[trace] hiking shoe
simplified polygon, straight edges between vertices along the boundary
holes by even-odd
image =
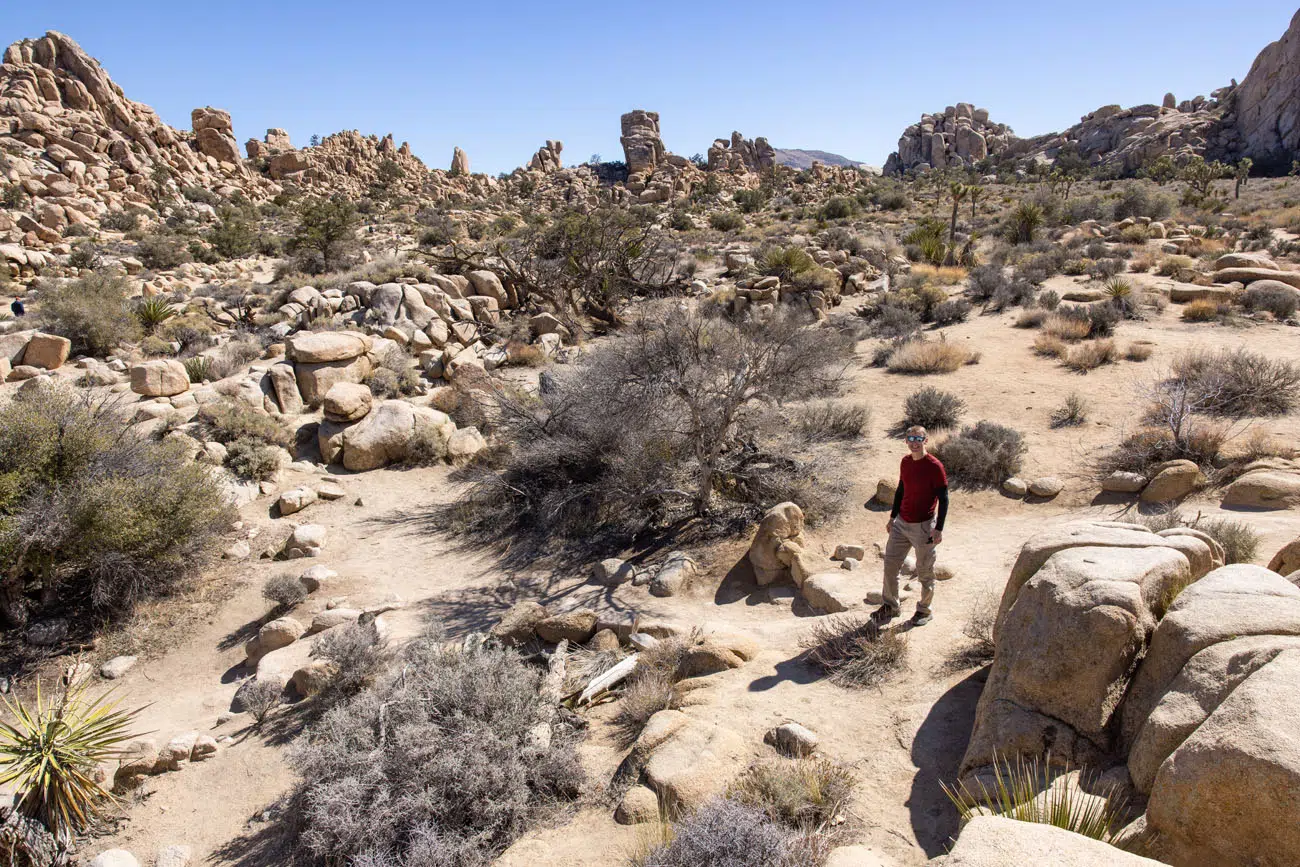
[[[871,614],[871,619],[878,623],[885,623],[899,616],[900,609],[887,605],[883,605]]]
[[[923,626],[931,622],[933,618],[932,614],[929,612],[925,612],[917,611],[912,618],[912,622],[914,626]]]

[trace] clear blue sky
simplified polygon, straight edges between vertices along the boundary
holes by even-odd
[[[1024,136],[1063,129],[1100,105],[1158,103],[1169,90],[1181,100],[1243,78],[1260,49],[1283,34],[1297,5],[1269,0],[1146,2],[858,2],[634,3],[490,2],[350,2],[283,0],[214,3],[141,0],[0,0],[0,38],[6,43],[54,29],[70,35],[102,63],[130,98],[154,106],[165,121],[188,130],[191,108],[208,104],[231,111],[239,143],[272,127],[287,128],[296,144],[341,129],[392,134],[432,166],[446,168],[456,144],[468,151],[474,171],[511,171],[548,138],[564,140],[566,165],[596,154],[620,160],[619,114],[636,107],[657,110],[668,149],[689,156],[737,128],[747,136],[766,135],[775,146],[823,149],[880,166],[909,122],[957,101],[973,101]]]

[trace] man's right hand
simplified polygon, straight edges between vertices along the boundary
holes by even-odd
[[[886,527],[886,533],[888,534],[892,533],[892,529],[894,524],[894,517],[887,518]]]

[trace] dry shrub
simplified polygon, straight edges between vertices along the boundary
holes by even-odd
[[[954,394],[932,387],[924,387],[911,394],[906,400],[904,406],[904,417],[898,426],[899,431],[918,424],[930,431],[935,431],[955,427],[966,407],[965,402]]]
[[[944,465],[952,487],[970,489],[995,488],[1020,470],[1026,448],[1022,434],[1013,429],[984,420],[941,442],[935,447],[934,452]]]
[[[334,672],[314,699],[318,705],[330,706],[353,697],[372,684],[388,660],[388,650],[373,617],[364,614],[357,622],[342,625],[328,630],[317,638],[310,652],[311,657],[329,662],[333,665]]]
[[[1153,344],[1147,341],[1135,341],[1127,345],[1125,352],[1125,358],[1130,361],[1139,362],[1148,360],[1152,355],[1154,348]]]
[[[1026,309],[1021,313],[1013,324],[1013,327],[1025,329],[1039,328],[1043,326],[1049,316],[1048,311],[1038,308]]]
[[[1193,322],[1211,322],[1219,319],[1223,311],[1220,304],[1210,299],[1198,299],[1188,303],[1181,312],[1181,317],[1184,321]]]
[[[1227,519],[1211,519],[1193,523],[1194,527],[1208,534],[1222,545],[1225,551],[1227,564],[1250,563],[1255,559],[1261,540],[1260,534],[1244,522]]]
[[[1172,460],[1181,459],[1191,460],[1203,468],[1213,468],[1218,460],[1227,439],[1227,432],[1222,428],[1210,425],[1198,424],[1187,430],[1178,440],[1168,428],[1145,427],[1127,436],[1111,450],[1097,458],[1095,477],[1100,481],[1116,472],[1130,472],[1149,476],[1156,465]]]
[[[304,600],[308,594],[306,587],[294,574],[282,573],[267,580],[263,587],[262,594],[265,599],[275,604],[278,609],[289,610]]]
[[[253,719],[255,727],[260,728],[282,701],[284,689],[284,684],[278,680],[274,679],[263,680],[259,679],[246,687],[241,688],[240,693],[244,707]]]
[[[828,401],[804,403],[794,409],[795,427],[801,437],[807,442],[851,441],[861,437],[870,420],[870,410],[866,405],[847,401]]]
[[[812,835],[783,826],[759,809],[728,798],[714,798],[670,828],[664,828],[664,836],[672,838],[628,859],[632,867],[793,867],[819,867],[825,860],[827,847],[817,845],[821,835]]]
[[[1113,364],[1118,358],[1118,351],[1113,340],[1106,339],[1080,345],[1071,350],[1067,356],[1064,363],[1070,369],[1077,372],[1085,373],[1106,364]]]
[[[1076,341],[1085,339],[1090,336],[1091,328],[1089,320],[1054,312],[1043,324],[1043,330],[1046,335],[1066,341]]]
[[[771,759],[751,765],[729,788],[726,797],[746,805],[761,809],[771,818],[791,828],[824,828],[836,821],[846,808],[856,784],[854,776],[850,770],[827,759],[826,758]]]
[[[973,356],[969,349],[947,341],[913,340],[896,349],[890,357],[888,364],[888,371],[896,373],[923,375],[952,372],[971,361]]]
[[[1156,273],[1163,277],[1179,277],[1183,272],[1191,270],[1195,264],[1195,260],[1189,256],[1183,255],[1170,255],[1160,262]]]
[[[808,651],[808,661],[829,675],[831,681],[839,685],[852,688],[862,688],[879,685],[895,675],[903,666],[906,654],[906,636],[894,630],[883,630],[878,623],[868,617],[844,615],[838,615],[819,620],[802,644]]]
[[[1051,418],[1051,427],[1056,428],[1082,425],[1087,419],[1089,407],[1087,401],[1078,392],[1072,392],[1066,396],[1064,404],[1053,412]]]
[[[1069,349],[1067,344],[1059,337],[1045,333],[1039,333],[1031,346],[1036,355],[1052,358],[1061,358],[1068,354]]]
[[[1192,352],[1179,357],[1173,364],[1174,380],[1185,383],[1191,394],[1191,400],[1211,414],[1236,418],[1285,415],[1293,410],[1300,401],[1300,365],[1240,348],[1235,350],[1205,351]]]
[[[289,758],[302,779],[296,799],[299,845],[307,857],[323,863],[481,866],[489,863],[514,840],[548,815],[556,801],[574,798],[583,778],[572,731],[562,716],[551,716],[539,695],[540,669],[527,664],[514,650],[492,647],[444,646],[435,632],[412,640],[392,674],[325,713],[293,748]],[[550,738],[540,740],[533,734],[540,720],[548,720]]]
[[[123,277],[96,272],[79,279],[57,283],[43,280],[40,284],[39,303],[35,318],[39,327],[48,332],[68,338],[71,342],[73,354],[85,353],[100,357],[110,354],[121,343],[136,340],[141,334],[140,322],[133,314],[126,300],[130,288]]]

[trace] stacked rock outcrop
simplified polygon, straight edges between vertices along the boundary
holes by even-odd
[[[717,139],[708,150],[707,163],[709,171],[723,170],[745,172],[757,172],[770,171],[776,162],[776,151],[763,136],[749,141],[739,132],[733,132],[730,139]]]
[[[528,169],[550,173],[560,171],[563,167],[560,155],[563,149],[563,142],[548,140],[533,156],[528,165]]]
[[[898,174],[923,165],[937,169],[972,166],[991,155],[995,156],[1007,149],[1016,138],[1014,132],[1004,124],[991,123],[987,109],[977,108],[969,103],[959,103],[939,113],[922,115],[921,120],[906,129],[899,141],[898,151],[890,156],[884,170],[885,174]]]
[[[1202,533],[1184,528],[1156,533],[1137,525],[1086,521],[1046,532],[1026,542],[1007,582],[996,625],[996,653],[961,770],[963,777],[980,776],[993,764],[1027,756],[1101,770],[1119,765],[1148,804],[1142,822],[1155,835],[1161,860],[1181,867],[1208,863],[1235,865],[1287,863],[1281,854],[1300,851],[1300,805],[1293,796],[1300,784],[1300,744],[1293,725],[1300,703],[1292,686],[1300,672],[1300,589],[1276,572],[1249,565],[1223,566],[1223,548]]]

